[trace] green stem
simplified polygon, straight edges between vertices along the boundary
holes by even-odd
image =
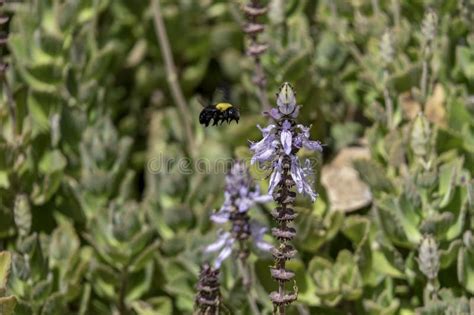
[[[127,267],[125,267],[122,271],[121,276],[121,280],[119,296],[119,311],[120,315],[125,315],[127,311],[125,301],[126,292],[128,283],[128,276]]]
[[[3,83],[3,91],[5,92],[7,100],[8,107],[12,123],[13,136],[17,135],[16,118],[16,111],[15,104],[13,98],[12,92],[9,85],[7,80],[4,76]]]
[[[400,5],[399,0],[392,0],[392,9],[394,22],[396,30],[399,31],[400,29]]]
[[[252,314],[256,315],[260,315],[260,312],[255,299],[254,294],[253,296],[252,281],[249,272],[249,267],[246,259],[242,258],[237,261],[239,271],[242,278],[243,283],[247,293],[246,296],[250,307],[252,311]]]
[[[155,29],[161,52],[165,66],[167,76],[167,80],[171,91],[172,96],[178,108],[185,133],[185,137],[187,142],[190,155],[193,156],[194,152],[194,140],[188,108],[188,107],[181,88],[178,81],[178,76],[170,45],[162,15],[159,0],[151,0]]]
[[[420,88],[421,92],[422,104],[423,108],[424,108],[427,95],[428,78],[429,74],[429,68],[428,70],[429,64],[428,66],[430,59],[429,48],[427,47],[425,51],[425,57],[422,64],[422,76],[420,82]]]
[[[393,130],[393,103],[386,83],[387,81],[388,75],[388,71],[385,69],[383,73],[384,81],[384,85],[383,92],[385,104],[387,124],[389,130]]]

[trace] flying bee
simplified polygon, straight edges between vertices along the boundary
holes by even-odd
[[[216,104],[211,103],[203,108],[200,114],[199,119],[200,124],[205,125],[205,127],[208,127],[212,120],[213,122],[212,126],[218,125],[218,123],[222,124],[225,120],[229,125],[231,121],[234,120],[238,123],[240,118],[240,113],[237,107],[233,106],[230,102],[223,101],[223,102],[214,103]]]
[[[200,123],[208,127],[213,119],[213,126],[219,124],[219,121],[221,125],[225,120],[228,124],[234,119],[238,124],[240,116],[239,110],[231,104],[222,102],[224,103],[218,103],[214,105],[209,105],[204,108],[201,112],[199,118]]]

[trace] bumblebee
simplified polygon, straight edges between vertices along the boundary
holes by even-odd
[[[213,119],[213,126],[219,123],[221,124],[225,121],[230,124],[231,121],[234,120],[238,123],[240,118],[240,114],[238,109],[229,103],[221,102],[223,103],[218,103],[214,105],[209,105],[204,108],[201,112],[199,118],[200,124],[205,125],[207,128]]]
[[[238,123],[240,118],[240,114],[239,109],[230,102],[231,96],[231,91],[230,86],[227,82],[223,82],[214,92],[211,98],[206,102],[205,102],[203,98],[198,98],[198,100],[203,107],[199,117],[199,122],[207,128],[211,122],[213,126],[220,124],[221,126],[225,121],[229,124],[234,120]]]

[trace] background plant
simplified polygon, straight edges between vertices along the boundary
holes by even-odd
[[[245,55],[243,1],[217,1],[163,0],[159,3],[179,81],[186,103],[187,128],[169,89],[167,73],[157,38],[152,4],[146,1],[107,1],[48,0],[44,1],[8,1],[1,9],[10,19],[1,28],[9,34],[3,57],[15,112],[11,111],[8,90],[2,88],[0,107],[0,247],[11,259],[7,283],[0,267],[0,305],[5,310],[5,297],[16,297],[16,314],[190,314],[193,308],[203,248],[214,240],[216,231],[209,219],[212,210],[222,204],[224,175],[178,172],[178,163],[170,163],[164,172],[149,172],[147,162],[155,158],[199,157],[211,161],[232,156],[250,160],[247,140],[261,137],[255,125],[265,123],[252,78],[255,68],[253,60]],[[353,208],[332,198],[334,189],[349,192],[352,188],[317,184],[320,197],[312,206],[306,199],[296,200],[295,246],[300,254],[287,267],[295,272],[299,300],[287,310],[289,314],[468,314],[474,289],[472,218],[474,194],[472,175],[474,168],[474,62],[473,3],[467,0],[433,1],[344,1],[274,0],[260,2],[269,9],[258,21],[267,27],[258,37],[268,48],[261,57],[270,103],[275,103],[272,95],[285,80],[295,85],[302,108],[299,117],[303,125],[312,125],[310,138],[319,139],[325,146],[323,159],[304,150],[298,154],[322,161],[313,167],[318,177],[354,147],[365,152],[364,158],[347,164],[366,184],[368,202]],[[197,96],[209,97],[223,80],[232,86],[232,102],[239,105],[242,117],[238,125],[204,130],[196,123],[200,108]],[[225,261],[220,270],[221,294],[231,312],[250,314],[242,285],[236,282],[231,263]],[[276,288],[268,270],[271,260],[264,257],[251,261],[256,275],[255,287],[263,314],[273,310],[267,295]],[[423,239],[437,245],[437,255],[422,257]],[[272,205],[262,207],[261,223],[269,224]],[[438,273],[426,273],[426,260],[439,265]],[[430,282],[432,287],[429,304],[425,293]],[[258,179],[262,175],[253,167],[252,174]],[[192,151],[186,136],[192,133]],[[267,181],[258,182],[266,192]]]

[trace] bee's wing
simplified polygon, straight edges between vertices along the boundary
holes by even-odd
[[[204,108],[208,106],[208,102],[206,102],[206,100],[202,97],[204,96],[198,95],[197,98],[198,103]]]
[[[219,102],[231,102],[231,91],[230,84],[226,82],[222,82],[216,89],[213,95],[213,99],[212,100],[214,103]]]

